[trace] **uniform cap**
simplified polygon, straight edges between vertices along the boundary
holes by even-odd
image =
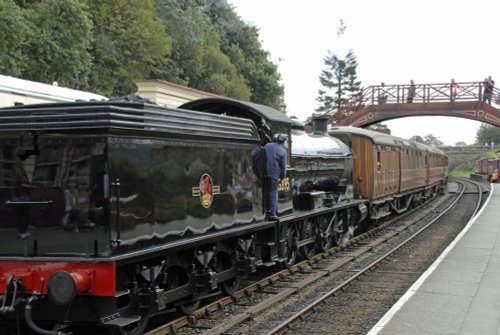
[[[273,139],[275,142],[282,143],[286,141],[288,137],[286,134],[282,133],[276,133],[273,137]]]

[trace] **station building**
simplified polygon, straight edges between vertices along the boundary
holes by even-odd
[[[55,82],[51,85],[17,78],[9,76],[0,75],[0,107],[5,107],[21,105],[58,102],[66,102],[83,100],[86,101],[94,100],[96,101],[107,100],[107,98],[97,94],[61,87]]]
[[[195,89],[161,80],[153,79],[155,80],[138,80],[134,82],[138,88],[136,94],[143,98],[148,99],[159,105],[166,107],[175,108],[187,102],[204,98],[228,98],[223,96]]]
[[[44,103],[79,101],[103,101],[108,100],[108,97],[96,94],[58,86],[56,82],[51,85],[17,78],[9,76],[0,75],[0,107]],[[143,98],[148,99],[159,105],[174,108],[193,100],[212,97],[223,98],[222,96],[210,93],[161,80],[139,80],[134,82],[138,89],[136,94]]]

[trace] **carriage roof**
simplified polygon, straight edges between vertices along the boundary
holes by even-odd
[[[354,134],[366,137],[371,139],[373,143],[380,145],[385,145],[396,146],[402,148],[413,148],[419,150],[431,152],[442,155],[444,155],[443,151],[437,148],[427,145],[420,143],[379,132],[375,131],[368,130],[361,128],[347,126],[349,127],[334,127],[329,130],[329,134],[333,136],[337,133],[341,133]]]

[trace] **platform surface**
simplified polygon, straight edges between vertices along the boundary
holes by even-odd
[[[487,201],[479,213],[471,220],[460,234],[433,264],[370,331],[369,335],[500,335],[500,188],[493,185]]]

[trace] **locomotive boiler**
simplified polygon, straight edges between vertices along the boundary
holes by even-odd
[[[309,210],[324,206],[329,206],[342,201],[351,201],[354,197],[352,185],[352,170],[354,157],[350,148],[340,140],[327,134],[326,118],[317,117],[314,121],[314,129],[312,134],[306,133],[302,123],[295,121],[292,127],[292,138],[293,176],[294,208],[300,210]]]

